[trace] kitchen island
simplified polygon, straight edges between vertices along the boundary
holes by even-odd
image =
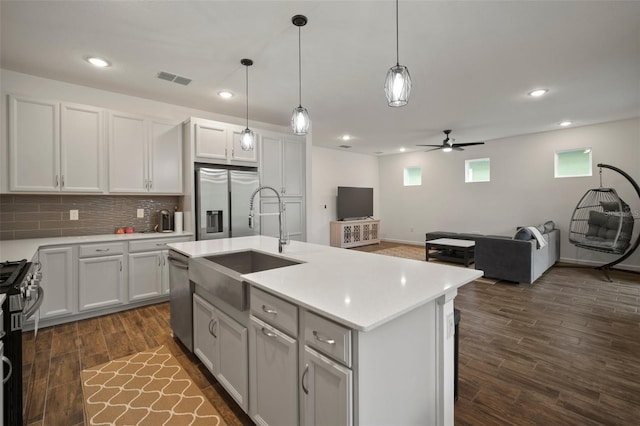
[[[241,275],[250,288],[250,301],[246,312],[229,312],[229,307],[196,284],[194,300],[194,351],[212,371],[257,424],[305,424],[418,425],[453,424],[453,347],[454,331],[453,302],[458,288],[482,276],[482,271],[434,264],[293,241],[278,255],[278,239],[262,236],[169,244],[169,248],[193,260],[200,258],[251,250],[293,260],[300,264]],[[246,376],[236,369],[227,375],[220,373],[224,351],[203,337],[207,330],[217,340],[223,329],[218,319],[230,320],[240,334],[248,335],[248,352],[232,354],[241,361],[248,356],[248,372]],[[214,315],[209,323],[195,318],[200,306],[209,306]],[[244,376],[249,378],[248,392],[244,392]],[[235,385],[228,379],[232,376],[238,379]],[[209,355],[201,347],[210,345]]]

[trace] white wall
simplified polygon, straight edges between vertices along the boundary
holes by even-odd
[[[330,235],[329,223],[337,218],[336,208],[337,186],[374,187],[374,218],[380,218],[380,191],[378,177],[378,158],[373,156],[352,153],[318,147],[313,147],[312,164],[312,180],[311,199],[308,205],[308,216],[311,221],[308,236],[308,242],[329,245]],[[381,229],[384,229],[385,224],[381,222]]]
[[[383,239],[423,244],[425,232],[436,231],[472,232],[512,236],[517,226],[535,225],[552,219],[562,232],[561,257],[566,261],[611,261],[615,257],[577,248],[568,242],[569,222],[577,203],[587,190],[600,186],[597,163],[611,164],[625,171],[640,183],[640,118],[621,121],[488,141],[484,146],[471,147],[462,152],[445,153],[440,151],[411,153],[380,157],[380,201]],[[593,177],[554,179],[554,150],[589,147],[593,149]],[[640,200],[625,179],[615,172],[603,168],[603,186],[615,188],[623,199],[634,209],[636,219],[634,236],[640,231]],[[487,157],[491,159],[491,183],[464,183],[464,160]],[[403,167],[421,166],[423,175],[422,187],[403,187]],[[640,269],[640,253],[636,253],[624,263]]]

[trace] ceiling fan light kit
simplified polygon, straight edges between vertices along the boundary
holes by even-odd
[[[298,29],[298,34],[299,80],[299,106],[293,109],[291,124],[293,132],[297,135],[305,135],[308,133],[310,122],[308,111],[302,106],[301,99],[301,82],[302,78],[301,73],[301,27],[306,25],[308,21],[305,15],[296,15],[292,17],[292,22]]]
[[[248,125],[249,115],[248,104],[249,106],[249,94],[248,71],[249,67],[253,65],[253,61],[250,59],[241,59],[241,64],[245,66],[246,72],[246,128],[241,132],[240,139],[240,145],[242,150],[246,151],[250,151],[254,149],[255,143],[255,136],[252,130],[250,130]]]
[[[388,70],[385,82],[385,92],[389,106],[396,107],[400,107],[406,105],[409,99],[412,84],[410,75],[407,67],[399,64],[399,45],[398,0],[396,0],[396,65],[392,67]]]

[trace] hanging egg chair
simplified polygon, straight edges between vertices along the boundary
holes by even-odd
[[[634,225],[634,218],[631,209],[627,203],[619,197],[614,188],[602,188],[602,168],[608,168],[621,174],[632,184],[640,199],[640,187],[627,173],[613,166],[598,163],[600,170],[600,179],[601,187],[588,190],[578,203],[571,218],[569,230],[569,241],[578,247],[590,250],[622,256],[612,262],[596,268],[606,270],[626,259],[637,249],[640,242],[640,235],[632,244],[632,237]]]

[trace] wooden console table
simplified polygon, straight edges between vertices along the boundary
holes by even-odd
[[[338,221],[331,221],[330,226],[330,245],[336,247],[347,248],[380,243],[380,220],[368,219],[362,220]]]

